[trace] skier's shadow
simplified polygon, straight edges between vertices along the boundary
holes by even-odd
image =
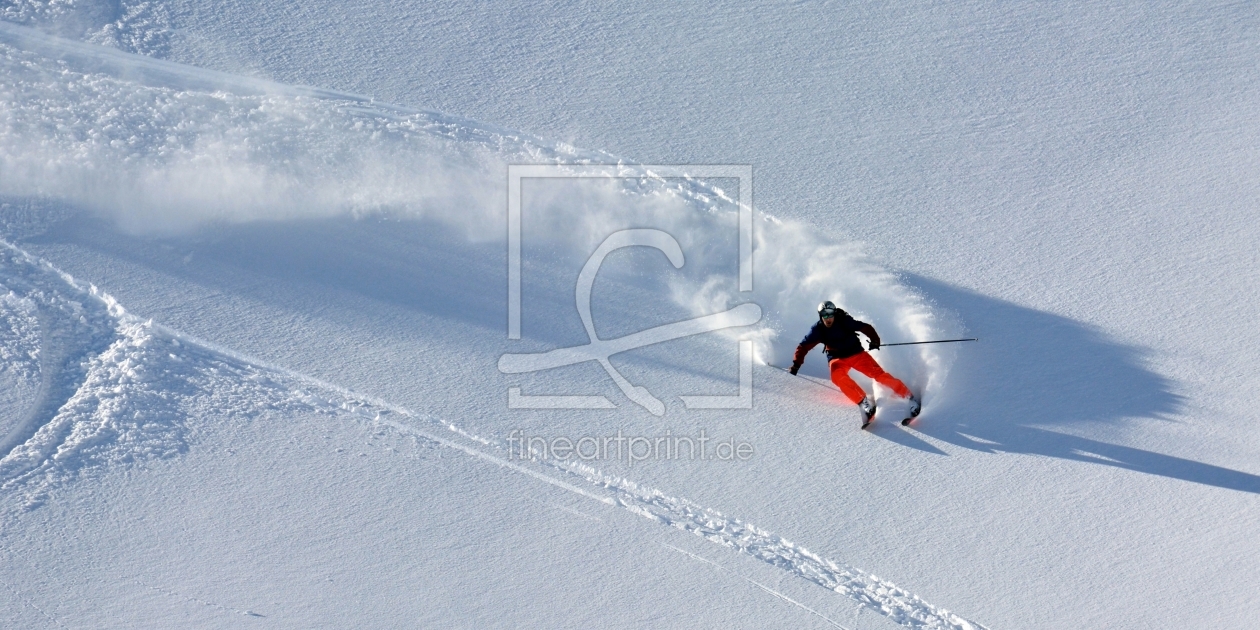
[[[1260,493],[1260,476],[1164,454],[1061,433],[1044,427],[1103,423],[1115,426],[1124,418],[1167,418],[1179,412],[1185,402],[1170,380],[1143,367],[1143,349],[1115,342],[1089,326],[1054,314],[1028,309],[919,276],[908,276],[908,280],[941,305],[957,312],[981,341],[960,349],[949,377],[949,391],[966,393],[956,400],[927,401],[929,413],[914,428],[933,438],[978,451],[1034,454],[1115,467],[1229,489]]]

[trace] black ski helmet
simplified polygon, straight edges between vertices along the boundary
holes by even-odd
[[[838,309],[832,301],[825,301],[819,305],[817,310],[820,321],[828,314],[834,316]]]

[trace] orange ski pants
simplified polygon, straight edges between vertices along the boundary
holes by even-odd
[[[866,395],[865,391],[848,375],[849,370],[854,369],[890,389],[899,396],[904,398],[909,396],[910,392],[904,383],[887,372],[865,351],[855,355],[840,359],[834,359],[830,361],[830,377],[833,383],[855,404],[860,402]]]

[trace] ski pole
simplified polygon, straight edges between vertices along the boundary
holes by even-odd
[[[980,340],[977,338],[967,338],[963,339],[935,340],[930,341],[910,342],[880,344],[880,348],[893,346],[914,345],[924,344],[945,343],[955,342],[976,341]]]
[[[838,389],[818,381],[811,377],[807,376],[803,379],[809,382],[832,391],[839,391]],[[781,366],[770,364],[766,364],[772,367],[779,369],[787,373],[791,373],[790,369]]]

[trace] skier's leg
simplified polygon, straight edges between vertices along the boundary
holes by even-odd
[[[849,358],[849,366],[892,390],[895,394],[903,398],[909,398],[911,393],[907,386],[901,381],[885,371],[866,351]]]
[[[866,397],[866,393],[852,378],[848,376],[848,372],[851,368],[848,359],[834,359],[829,362],[831,380],[855,405]]]

